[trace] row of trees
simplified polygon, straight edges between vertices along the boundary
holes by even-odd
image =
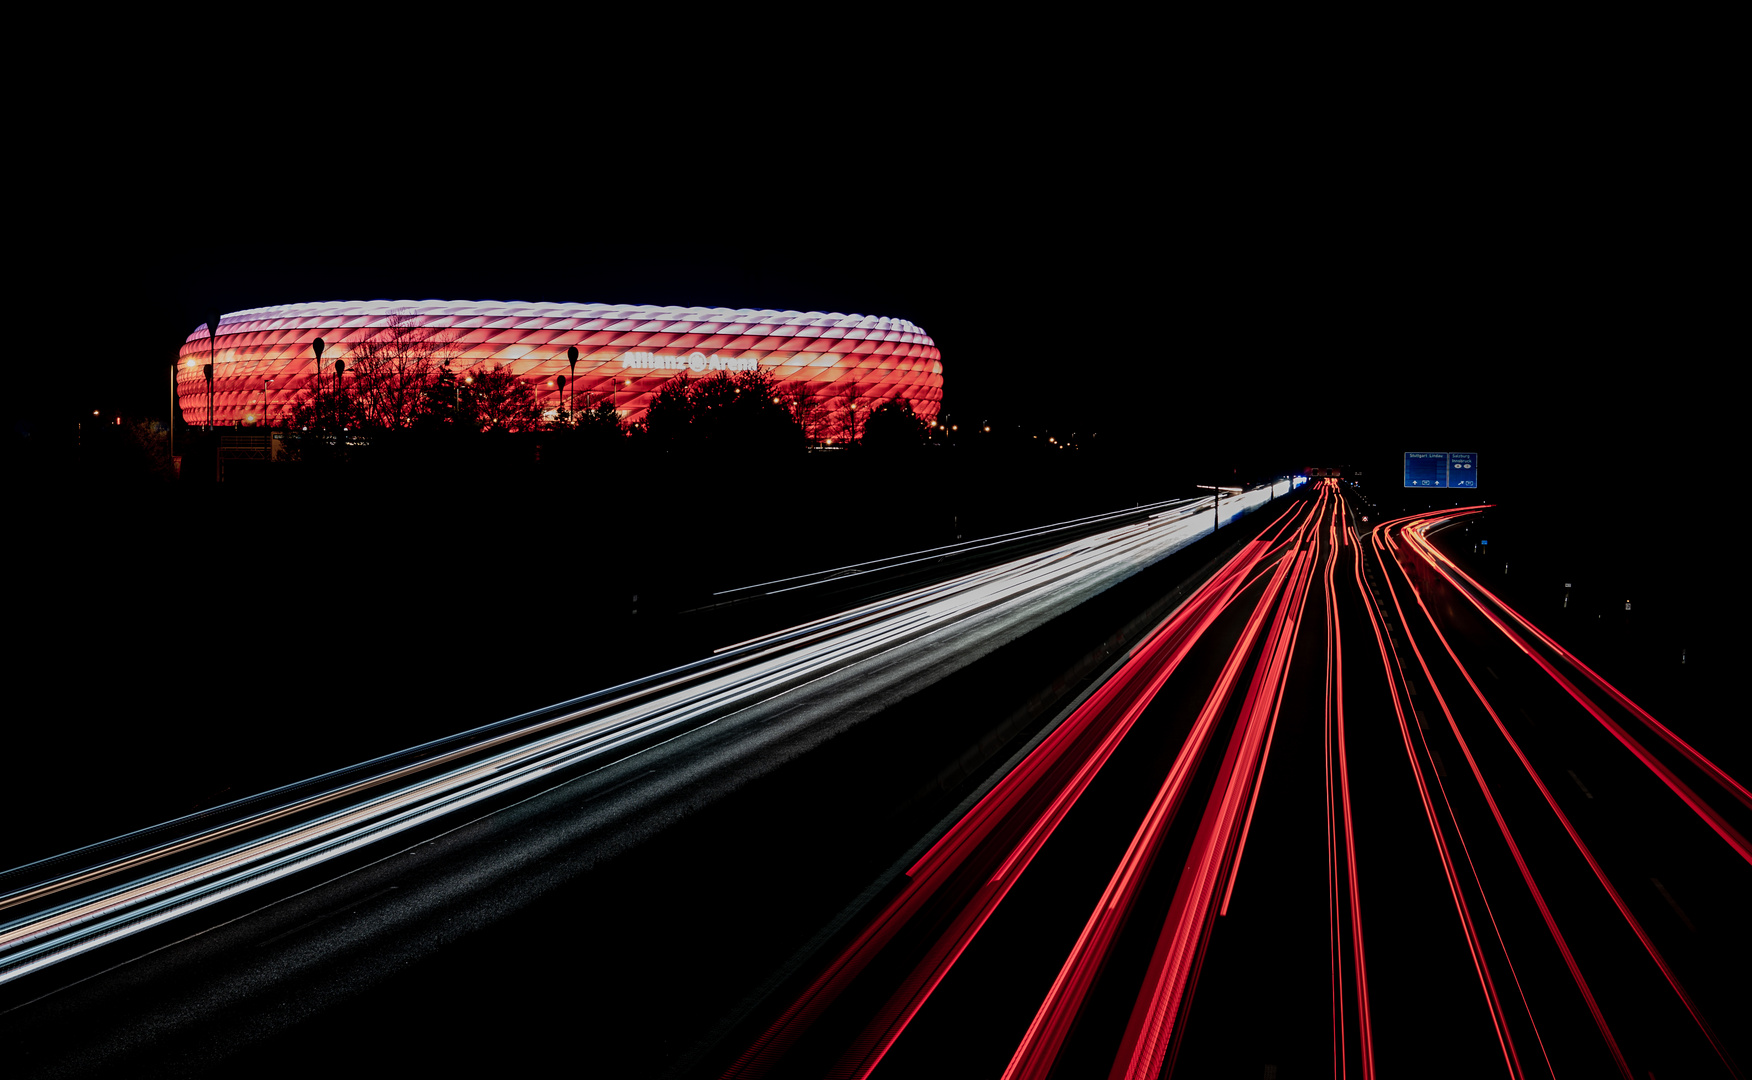
[[[503,367],[477,367],[461,373],[450,366],[464,351],[452,331],[420,325],[412,316],[392,315],[386,328],[354,343],[337,362],[292,404],[292,427],[299,429],[393,432],[450,427],[476,431],[533,431],[542,421],[532,386]]]
[[[926,428],[905,399],[886,401],[874,407],[855,382],[844,387],[836,397],[825,402],[808,382],[779,383],[768,371],[754,370],[735,373],[718,372],[697,381],[682,373],[663,384],[655,394],[639,434],[664,447],[695,445],[773,449],[806,444],[847,446],[857,443],[888,448],[920,445]]]
[[[522,432],[544,427],[544,417],[531,384],[502,366],[459,369],[463,347],[451,330],[421,325],[411,316],[393,315],[384,329],[351,345],[346,354],[293,403],[293,429],[384,433],[429,431]],[[642,423],[629,431],[609,399],[589,403],[575,418],[561,408],[545,425],[577,430],[602,438],[631,435],[666,449],[705,446],[775,450],[812,444],[848,445],[870,438],[885,445],[919,441],[924,430],[908,403],[894,400],[875,407],[855,382],[825,401],[807,381],[779,383],[770,372],[758,369],[733,373],[721,371],[697,380],[684,372],[664,382],[655,393]]]

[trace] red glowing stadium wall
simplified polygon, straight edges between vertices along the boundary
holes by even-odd
[[[348,358],[351,346],[383,332],[394,321],[431,328],[453,341],[452,370],[501,364],[533,384],[544,411],[562,406],[556,376],[574,377],[568,361],[568,347],[580,352],[574,381],[564,389],[565,402],[596,403],[608,394],[625,421],[638,422],[647,410],[652,395],[668,379],[684,370],[698,376],[757,365],[782,382],[807,381],[816,391],[817,404],[826,414],[842,409],[849,396],[859,402],[860,412],[892,399],[906,399],[926,422],[936,419],[941,401],[943,369],[933,340],[911,321],[834,313],[634,305],[505,303],[487,301],[314,302],[233,312],[222,317],[212,346],[205,324],[191,333],[178,355],[177,391],[184,419],[192,425],[208,422],[207,388],[202,376],[210,351],[215,365],[211,422],[217,425],[285,424],[293,405],[317,376],[316,338],[324,339],[322,367],[324,381],[333,377],[335,360]]]

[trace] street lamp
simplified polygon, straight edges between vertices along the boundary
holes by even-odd
[[[208,400],[207,419],[207,428],[212,428],[214,421],[214,399],[213,372],[216,365],[216,334],[220,316],[215,312],[208,320],[210,351],[209,362],[205,370]]]
[[[568,359],[570,367],[570,375],[573,387],[571,405],[569,413],[574,427],[576,424],[575,400],[576,392],[575,368],[578,358],[578,351],[576,346],[568,346]]]
[[[313,341],[312,347],[316,365],[316,386],[313,400],[317,407],[316,416],[320,426],[320,372],[321,358],[325,345],[323,338],[319,337]]]

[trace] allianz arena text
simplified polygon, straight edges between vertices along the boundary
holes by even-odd
[[[175,386],[184,418],[193,425],[210,422],[203,366],[213,363],[212,424],[219,426],[283,425],[319,374],[313,342],[324,340],[321,369],[323,380],[332,379],[336,360],[397,325],[443,336],[451,369],[464,377],[472,367],[502,365],[531,384],[544,411],[609,400],[625,422],[637,423],[662,383],[684,372],[696,378],[720,371],[766,370],[781,384],[807,383],[821,409],[836,410],[854,400],[862,411],[902,398],[927,422],[937,417],[944,387],[940,354],[931,338],[908,320],[836,313],[643,305],[381,300],[316,302],[256,308],[223,315],[212,339],[205,324],[191,333],[179,353]],[[579,350],[575,373],[567,354],[572,346]]]

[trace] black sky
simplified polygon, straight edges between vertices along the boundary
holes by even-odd
[[[1083,432],[1107,429],[1152,450],[1246,440],[1266,457],[1340,461],[1395,448],[1472,448],[1544,467],[1610,443],[1660,467],[1703,459],[1724,422],[1724,380],[1739,363],[1729,335],[1728,149],[1715,122],[1713,69],[1665,58],[1660,71],[1504,46],[1498,54],[1366,48],[1342,58],[1304,51],[1284,27],[1209,44],[1199,27],[1092,25],[1009,28],[944,40],[930,26],[829,33],[837,47],[797,56],[814,31],[792,27],[759,61],[694,50],[659,60],[624,48],[548,60],[528,28],[485,33],[538,59],[403,71],[394,57],[335,55],[316,37],[228,55],[130,58],[95,65],[100,92],[34,108],[21,126],[34,168],[14,226],[30,357],[12,388],[14,431],[101,411],[162,414],[166,364],[208,312],[310,300],[407,298],[591,301],[812,309],[908,317],[943,349],[948,410],[962,418]]]

